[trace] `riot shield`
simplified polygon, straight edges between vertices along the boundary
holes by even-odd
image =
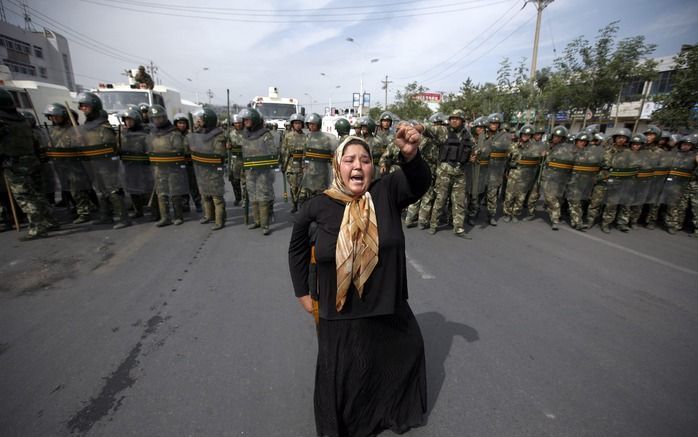
[[[52,162],[54,172],[58,179],[61,190],[76,192],[87,190],[91,188],[90,180],[80,159],[79,153],[80,148],[76,147],[78,138],[73,130],[60,127],[53,127],[51,131],[51,142],[46,152],[48,159]]]
[[[148,156],[146,153],[146,142],[147,134],[143,131],[127,132],[122,134],[120,178],[122,186],[127,193],[132,194],[143,194],[150,193],[153,188],[153,173],[150,167]]]
[[[655,152],[657,154],[655,167],[653,173],[652,183],[648,197],[646,202],[653,205],[659,205],[662,201],[661,197],[666,178],[667,178],[674,158],[675,152],[666,151],[662,149]]]
[[[553,197],[562,197],[570,177],[574,163],[576,150],[573,144],[564,143],[554,147],[549,153],[543,168],[543,173],[541,177],[541,188],[544,196]]]
[[[628,149],[624,149],[615,153],[611,159],[609,173],[609,177],[606,183],[607,187],[605,201],[605,205],[626,205],[631,197],[633,182],[638,170],[637,167],[632,167],[636,160],[633,152]]]
[[[207,133],[194,133],[190,135],[189,142],[198,188],[201,195],[212,196],[223,196],[225,191],[224,184],[224,160],[220,153],[214,150],[215,136],[223,133],[214,131]]]
[[[577,152],[571,174],[565,190],[565,195],[568,200],[577,201],[586,200],[590,198],[598,174],[601,169],[601,164],[603,156],[603,148],[600,146],[589,146]]]
[[[487,182],[488,188],[497,188],[501,186],[503,182],[503,176],[507,166],[507,160],[511,146],[509,135],[507,132],[500,132],[493,137],[490,146],[490,158],[488,172],[488,180]]]
[[[673,159],[670,168],[669,173],[665,181],[664,186],[662,191],[661,202],[670,206],[676,204],[679,200],[690,181],[692,180],[696,164],[695,161],[696,153],[692,151],[686,152],[675,151],[673,155]]]
[[[542,161],[542,155],[545,149],[545,144],[538,142],[530,141],[526,147],[519,148],[520,158],[516,165],[516,168],[510,170],[507,190],[512,187],[513,192],[522,193],[528,193],[532,188],[540,170],[540,165]]]
[[[629,197],[630,200],[628,204],[632,206],[639,205],[643,205],[647,202],[653,182],[654,170],[658,159],[657,154],[647,150],[641,150],[635,153],[636,157],[636,161],[633,165],[638,167],[638,172],[634,180],[630,189],[631,194]]]
[[[305,150],[302,187],[314,192],[321,191],[329,187],[331,179],[332,158],[333,152],[336,148],[336,140],[328,134],[321,132],[310,132],[307,136],[307,146]]]

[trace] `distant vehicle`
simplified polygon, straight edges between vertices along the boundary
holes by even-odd
[[[298,99],[294,98],[279,97],[278,87],[268,87],[268,96],[255,96],[250,103],[251,107],[257,109],[263,117],[265,122],[275,124],[280,129],[284,129],[285,122],[287,122],[293,113],[301,112]]]
[[[178,113],[192,113],[201,108],[202,106],[190,101],[182,99],[179,91],[175,89],[160,85],[156,85],[152,90],[146,88],[144,84],[138,84],[130,78],[132,83],[126,84],[122,84],[100,83],[97,88],[93,90],[100,98],[102,101],[104,109],[109,115],[110,124],[115,125],[122,124],[118,116],[129,104],[138,105],[142,103],[146,103],[150,106],[157,104],[165,107],[170,121]]]
[[[63,86],[49,83],[27,80],[12,80],[12,76],[8,67],[4,65],[0,65],[0,86],[10,92],[18,108],[32,112],[36,111],[38,118],[37,122],[40,124],[46,123],[50,124],[49,120],[42,114],[47,105],[54,103],[59,103],[63,104],[67,101],[72,109],[77,109],[77,101],[71,94],[70,90]]]

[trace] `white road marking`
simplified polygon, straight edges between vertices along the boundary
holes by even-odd
[[[676,265],[670,262],[629,248],[606,240],[589,234],[580,232],[564,226],[560,226],[560,228],[575,234],[620,250],[662,265],[666,267],[680,271],[689,274],[698,275],[698,271]]]
[[[428,280],[435,279],[435,276],[426,271],[426,269],[419,263],[406,254],[406,258],[409,264],[421,275],[422,279]]]

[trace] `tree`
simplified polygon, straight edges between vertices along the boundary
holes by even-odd
[[[662,107],[653,113],[652,118],[654,122],[672,130],[683,130],[687,131],[698,129],[698,120],[694,109],[698,103],[698,45],[693,45],[675,57],[676,67],[671,90],[668,94],[662,95],[655,99]]]
[[[422,120],[426,119],[431,115],[431,111],[424,101],[414,98],[420,94],[428,91],[428,88],[418,84],[417,82],[411,82],[405,86],[405,90],[397,90],[394,103],[388,106],[388,110],[394,113],[404,120],[411,119]]]
[[[378,120],[380,117],[380,115],[385,111],[380,103],[377,103],[376,105],[370,108],[368,116],[374,120]]]

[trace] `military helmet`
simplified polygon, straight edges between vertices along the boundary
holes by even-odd
[[[577,134],[572,133],[570,132],[567,137],[566,140],[571,143],[575,141]]]
[[[142,123],[142,118],[141,113],[137,110],[131,109],[127,109],[121,113],[120,117],[122,121],[127,118],[129,118],[133,119],[136,123],[138,125]]]
[[[600,132],[600,126],[597,124],[591,124],[593,125],[589,125],[583,130],[593,136],[595,134]]]
[[[437,121],[437,119],[440,113],[439,112],[435,112],[435,113],[431,115],[428,119],[428,121],[432,123],[436,123]]]
[[[45,109],[43,113],[46,116],[59,116],[68,117],[67,110],[65,106],[59,103],[50,103]]]
[[[19,111],[18,111],[29,123],[32,127],[36,126],[37,121],[36,118],[32,112],[28,110],[21,110]]]
[[[555,127],[554,126],[551,136],[559,136],[566,139],[568,135],[568,131],[566,127],[560,125]]]
[[[173,119],[173,123],[177,123],[179,121],[186,121],[188,125],[189,123],[189,119],[187,115],[183,113],[176,113]]]
[[[349,135],[351,126],[348,120],[344,118],[339,118],[335,123],[335,129],[340,136],[345,135]]]
[[[145,102],[142,102],[138,104],[138,108],[140,112],[144,112],[149,111],[150,107],[150,105],[149,104]]]
[[[159,117],[163,117],[167,118],[167,113],[165,109],[162,105],[154,105],[149,108],[148,112],[148,116],[151,118]]]
[[[501,125],[501,129],[505,131],[510,131],[511,127],[511,125],[510,124],[505,122]]]
[[[262,117],[258,110],[254,108],[243,108],[239,114],[243,121],[243,123],[245,119],[250,119],[252,122],[252,130],[256,130],[262,127],[263,121]]]
[[[493,113],[489,115],[488,114],[486,121],[487,124],[494,123],[502,123],[503,119],[503,118],[502,114],[498,113]]]
[[[387,111],[383,111],[385,112],[381,113],[379,119],[380,121],[387,120],[391,121],[392,124],[393,120],[393,114]]]
[[[232,124],[240,123],[244,122],[239,114],[233,114],[232,117]]]
[[[522,135],[530,135],[534,134],[535,131],[532,125],[527,124],[523,126],[522,126],[519,131],[518,134],[519,138]]]
[[[638,143],[643,145],[647,143],[647,139],[645,135],[641,133],[636,133],[638,134],[633,135],[631,139],[630,138],[630,143]]]
[[[0,109],[5,110],[9,110],[16,109],[16,105],[12,96],[10,92],[5,89],[0,89]]]
[[[662,139],[670,139],[671,137],[671,132],[667,131],[662,131],[659,137]]]
[[[542,125],[536,125],[534,129],[534,133],[539,134],[544,134],[546,131],[545,127]]]
[[[661,129],[654,125],[648,125],[642,133],[645,134],[652,133],[656,135],[659,138],[662,132]]]
[[[698,145],[698,134],[695,133],[693,134],[682,136],[679,142],[680,143],[688,143],[693,145],[694,146]]]
[[[295,113],[290,116],[289,121],[291,124],[295,121],[299,121],[304,124],[305,122],[305,116],[299,113]]]
[[[93,111],[100,112],[103,108],[101,99],[94,93],[90,92],[79,93],[77,97],[78,99],[78,105],[86,105],[91,107]]]
[[[315,113],[312,113],[305,117],[305,122],[306,126],[311,123],[312,123],[316,124],[320,129],[322,125],[322,118],[319,114]]]
[[[593,133],[592,135],[591,133],[586,131],[583,131],[578,133],[575,137],[575,141],[587,141],[587,142],[591,141]]]
[[[203,125],[206,129],[212,129],[216,127],[218,120],[216,113],[210,107],[206,107],[198,110],[193,113],[193,118],[201,118]]]
[[[127,104],[125,110],[134,110],[140,112],[141,112],[139,106],[135,104]]]
[[[376,124],[374,120],[368,116],[364,116],[359,118],[359,124],[361,127],[366,126],[370,134],[374,133],[376,128]]]
[[[606,139],[606,135],[603,133],[600,132],[593,135],[593,140],[600,142],[604,142]]]
[[[486,125],[486,117],[482,116],[480,117],[478,117],[473,121],[472,126],[473,128],[478,127],[485,127]]]
[[[448,118],[449,120],[452,118],[460,118],[464,123],[466,118],[465,116],[465,112],[463,110],[459,109],[455,109],[449,114]]]
[[[629,140],[632,134],[630,130],[626,128],[622,128],[612,135],[613,139],[614,138],[618,136],[626,136]]]

